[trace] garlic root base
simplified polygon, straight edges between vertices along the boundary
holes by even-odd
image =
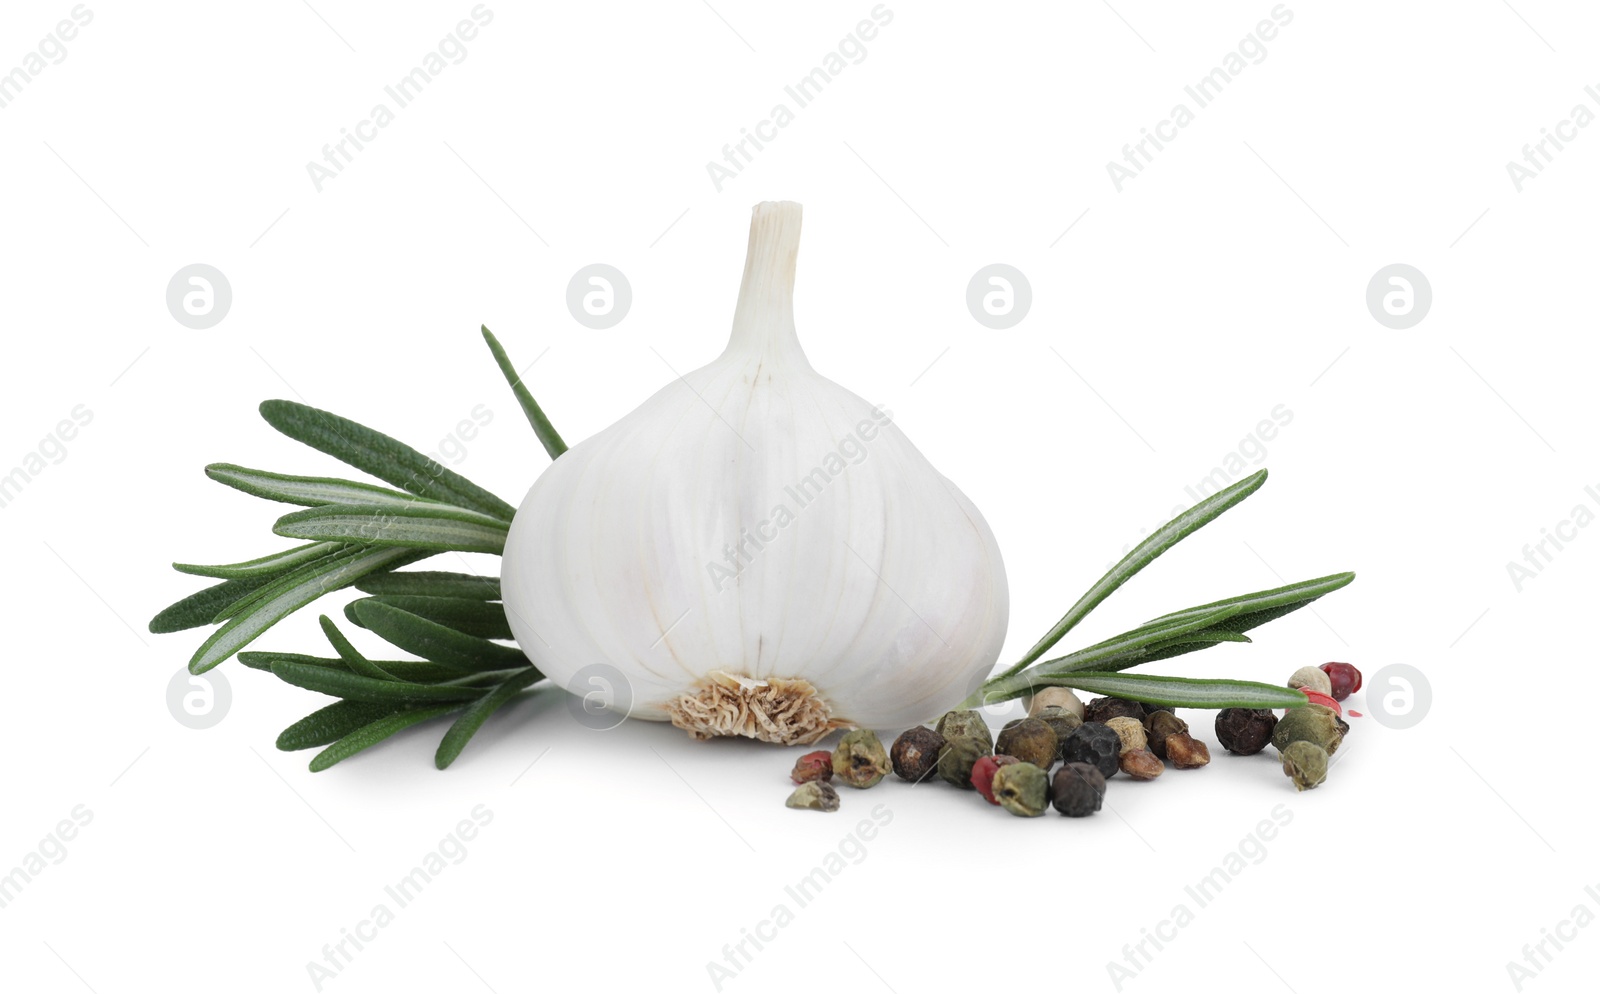
[[[692,739],[705,740],[720,736],[741,736],[784,745],[812,744],[838,728],[849,727],[850,722],[831,719],[831,708],[805,679],[770,678],[757,681],[718,671],[708,674],[708,684],[697,693],[681,695],[667,705],[672,725],[687,731]]]

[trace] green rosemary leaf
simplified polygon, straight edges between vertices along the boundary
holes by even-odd
[[[282,751],[295,751],[327,745],[377,720],[400,710],[396,705],[344,700],[339,700],[315,711],[284,729],[276,739],[276,747]]]
[[[418,616],[464,633],[487,639],[510,639],[514,637],[501,604],[497,602],[465,598],[404,595],[385,595],[349,602],[344,608],[347,618],[357,625],[362,625],[355,605],[367,600],[374,600],[412,613]]]
[[[309,508],[284,515],[274,525],[274,533],[285,537],[348,542],[377,546],[399,546],[437,551],[466,551],[498,554],[503,551],[508,525],[497,518],[456,507],[429,503],[418,503],[406,506],[384,505],[332,505]]]
[[[482,326],[482,334],[497,364],[505,377],[537,436],[552,460],[560,456],[567,447],[530,392],[497,339],[486,326]]]
[[[395,676],[363,656],[343,634],[328,616],[322,614],[318,619],[325,636],[343,661],[351,671],[359,675],[380,680],[397,680]]]
[[[368,598],[354,602],[359,623],[403,650],[440,664],[454,667],[463,672],[478,672],[532,665],[520,650],[457,631],[421,617],[411,612]]]
[[[379,719],[343,737],[316,755],[309,764],[310,772],[320,772],[414,725],[456,710],[456,706],[441,706],[400,711]]]
[[[452,685],[407,683],[403,681],[377,679],[336,668],[279,661],[273,664],[271,672],[280,679],[295,686],[344,699],[376,703],[413,704],[470,701],[484,694],[482,688]]]
[[[1173,646],[1176,640],[1213,628],[1233,616],[1237,608],[1223,608],[1209,613],[1179,621],[1147,624],[1081,650],[1043,662],[1020,673],[1008,673],[990,679],[963,703],[961,707],[975,707],[994,704],[1033,694],[1052,677],[1079,671],[1099,671],[1121,669],[1147,660],[1137,656],[1156,646]],[[1194,643],[1198,649],[1212,643]]]
[[[1251,708],[1290,708],[1305,705],[1308,699],[1296,689],[1249,681],[1221,679],[1200,679],[1140,674],[1075,672],[1038,678],[1038,684],[1064,686],[1092,694],[1118,697],[1155,705],[1206,708],[1246,707]]]
[[[1097,664],[1139,650],[1158,645],[1167,644],[1205,630],[1221,626],[1236,612],[1238,608],[1220,608],[1210,612],[1169,622],[1148,624],[1118,635],[1089,647],[1039,664],[1027,673],[1039,676],[1051,676],[1069,672],[1100,668]]]
[[[1202,650],[1226,642],[1250,642],[1249,637],[1215,628],[1209,628],[1204,630],[1100,660],[1083,671],[1102,672],[1113,672]]]
[[[492,714],[515,697],[521,691],[539,679],[542,675],[530,668],[527,672],[519,674],[502,683],[491,692],[467,707],[451,726],[440,742],[435,759],[436,767],[441,770],[447,768],[459,755],[470,740]]]
[[[190,672],[201,673],[221,663],[285,617],[323,595],[347,585],[363,575],[408,564],[432,554],[407,548],[356,549],[349,553],[336,553],[278,577],[248,595],[246,603],[199,647],[189,663]]]
[[[334,478],[287,475],[252,469],[225,463],[216,463],[205,467],[206,475],[212,479],[251,495],[269,500],[303,506],[320,506],[334,504],[412,504],[424,499],[412,494],[364,483]]]
[[[371,660],[380,666],[394,679],[407,682],[426,683],[454,680],[462,675],[461,670],[421,660]],[[239,662],[248,668],[270,672],[274,663],[282,662],[329,667],[348,671],[350,668],[343,659],[335,657],[320,657],[296,653],[248,651],[238,653]]]
[[[491,600],[501,600],[500,583],[498,577],[439,571],[409,571],[377,574],[361,579],[354,584],[357,590],[374,595],[429,596]]]
[[[1224,607],[1238,607],[1241,611],[1222,627],[1237,632],[1246,631],[1305,606],[1315,600],[1352,582],[1355,577],[1354,572],[1344,572],[1258,592],[1246,594],[1168,614],[1152,620],[1150,624],[1183,619]]]
[[[343,543],[331,542],[315,542],[236,564],[210,566],[174,563],[173,568],[180,572],[196,575],[228,579],[239,579],[253,577],[272,577],[320,558],[340,549]]]
[[[213,624],[219,612],[226,612],[231,607],[271,583],[275,577],[268,575],[229,580],[203,589],[168,606],[151,619],[147,627],[153,634],[167,634]]]
[[[1019,672],[1039,658],[1121,585],[1177,543],[1255,492],[1267,479],[1267,471],[1263,469],[1212,495],[1166,523],[1139,544],[1089,589],[1024,657],[1000,676],[1010,676]]]
[[[287,400],[268,400],[259,405],[263,419],[284,434],[415,495],[460,507],[475,510],[507,522],[515,515],[514,507],[427,456],[389,436],[332,413]]]

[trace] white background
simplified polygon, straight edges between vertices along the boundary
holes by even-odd
[[[320,194],[305,171],[470,12],[472,3],[285,3],[91,5],[94,21],[0,115],[4,362],[0,472],[19,464],[80,403],[94,419],[1,513],[8,633],[0,873],[22,862],[77,804],[94,818],[0,915],[4,986],[20,990],[311,990],[307,969],[479,804],[494,816],[466,851],[322,989],[715,989],[707,972],[880,803],[893,819],[723,990],[986,990],[1019,983],[1114,991],[1108,969],[1281,804],[1293,820],[1124,990],[1512,989],[1506,964],[1572,914],[1600,870],[1587,855],[1596,539],[1584,531],[1518,591],[1505,566],[1593,497],[1594,176],[1600,128],[1588,127],[1518,193],[1505,169],[1600,84],[1593,9],[1548,1],[1291,5],[1293,22],[1119,194],[1105,170],[1271,12],[1270,3],[890,5],[893,22],[720,193],[705,170],[871,12],[869,0],[783,6],[726,0],[557,7],[492,2],[493,23]],[[167,712],[165,688],[204,635],[149,635],[145,620],[198,585],[167,563],[237,561],[272,550],[272,507],[206,481],[207,461],[333,474],[338,464],[275,435],[254,408],[277,395],[337,410],[431,451],[479,403],[495,414],[457,468],[514,503],[547,462],[476,335],[484,322],[503,338],[568,441],[582,440],[723,347],[753,203],[769,198],[806,204],[796,320],[815,368],[894,410],[900,427],[983,509],[1005,553],[1013,598],[1007,662],[1281,403],[1294,418],[1267,446],[1268,486],[1120,591],[1071,640],[1076,648],[1169,609],[1349,568],[1357,583],[1235,645],[1167,662],[1167,672],[1280,681],[1302,663],[1412,664],[1432,683],[1432,712],[1404,732],[1359,719],[1325,788],[1297,796],[1270,757],[1226,757],[1198,712],[1213,764],[1141,785],[1117,778],[1098,817],[1015,819],[967,794],[888,782],[829,816],[784,809],[791,752],[744,743],[692,744],[663,724],[587,731],[552,690],[497,717],[447,774],[433,770],[434,725],[316,776],[272,738],[321,700],[230,661],[231,711],[209,731],[186,729]],[[1012,330],[986,330],[964,308],[966,281],[992,261],[1018,266],[1033,284],[1033,310]],[[626,272],[635,304],[617,328],[593,332],[566,312],[566,281],[592,261]],[[1432,283],[1433,310],[1413,329],[1386,329],[1365,308],[1367,280],[1394,261],[1419,267]],[[197,261],[228,275],[233,310],[211,330],[183,328],[163,303],[170,276]],[[73,7],[64,0],[0,9],[0,71],[20,63]],[[1586,928],[1545,966],[1535,990],[1571,989],[1594,970],[1600,929]],[[268,634],[261,646],[320,652],[311,611]]]

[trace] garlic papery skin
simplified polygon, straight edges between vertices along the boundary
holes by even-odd
[[[801,217],[798,203],[758,204],[730,340],[717,360],[666,385],[625,418],[562,454],[534,483],[514,518],[502,558],[502,596],[516,641],[541,671],[575,694],[609,686],[605,705],[645,719],[670,720],[696,737],[739,735],[782,743],[813,742],[838,727],[898,728],[933,718],[974,691],[997,659],[1008,620],[1008,591],[999,547],[978,509],[921,455],[886,412],[815,372],[801,349],[793,321],[792,295]]]

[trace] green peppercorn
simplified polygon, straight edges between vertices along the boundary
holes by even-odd
[[[997,738],[995,745],[995,753],[1014,756],[1022,761],[1046,770],[1051,766],[1059,751],[1060,745],[1055,732],[1046,721],[1036,718],[1024,718],[1007,723]]]
[[[1272,743],[1281,753],[1289,743],[1296,741],[1306,741],[1316,745],[1331,756],[1342,742],[1343,735],[1336,722],[1334,712],[1325,706],[1309,704],[1300,707],[1287,709],[1284,715],[1278,721],[1271,738]]]
[[[1214,729],[1220,743],[1227,751],[1240,755],[1253,755],[1260,752],[1272,738],[1278,720],[1272,709],[1226,708],[1219,711],[1215,720]]]
[[[975,710],[957,710],[946,713],[936,725],[936,729],[947,741],[959,735],[967,735],[981,738],[993,750],[993,740],[990,730],[981,713]]]
[[[1290,777],[1299,791],[1315,788],[1325,781],[1329,759],[1328,753],[1313,742],[1298,739],[1288,743],[1280,752],[1284,773]]]
[[[833,753],[833,772],[842,782],[852,787],[864,789],[872,787],[882,780],[891,770],[891,764],[881,742],[875,733],[866,729],[857,729],[846,734]]]
[[[999,767],[995,773],[991,788],[997,802],[1008,811],[1015,815],[1027,817],[1041,816],[1048,806],[1047,776],[1044,770],[1033,764],[1025,761]]]
[[[1036,717],[1050,726],[1058,741],[1058,750],[1055,758],[1060,759],[1060,745],[1075,730],[1082,725],[1082,719],[1078,714],[1065,708],[1053,706],[1041,708]]]
[[[1086,817],[1100,810],[1106,787],[1106,780],[1097,768],[1088,763],[1066,763],[1056,774],[1052,782],[1052,805],[1063,815],[1070,817]]]
[[[970,734],[946,735],[946,744],[937,761],[937,770],[941,778],[961,789],[971,790],[975,789],[971,779],[973,767],[980,758],[994,754],[988,738]]]
[[[1158,757],[1166,759],[1165,743],[1169,735],[1187,733],[1189,728],[1188,723],[1169,711],[1155,711],[1146,715],[1144,723],[1147,735],[1147,747]]]
[[[837,811],[840,806],[840,798],[835,788],[829,783],[822,781],[810,781],[801,785],[790,794],[785,805],[790,808],[817,810],[828,812]]]
[[[891,760],[894,772],[902,779],[918,784],[929,778],[935,770],[939,754],[945,744],[945,738],[936,731],[925,726],[917,726],[903,732],[895,741],[891,749]]]

